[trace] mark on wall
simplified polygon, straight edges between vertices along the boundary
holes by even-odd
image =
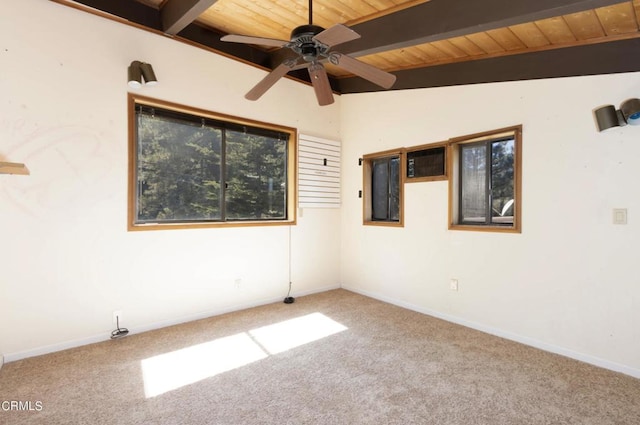
[[[107,140],[113,140],[112,136],[88,126],[74,125],[40,127],[38,123],[30,122],[22,118],[11,121],[5,120],[0,122],[0,159],[18,161],[27,164],[31,172],[30,176],[19,180],[5,175],[0,180],[0,204],[10,205],[34,217],[43,218],[61,211],[69,211],[69,208],[88,207],[114,196],[112,182],[116,154],[118,146],[110,146]]]

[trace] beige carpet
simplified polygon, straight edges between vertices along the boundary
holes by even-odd
[[[245,424],[578,424],[583,425],[640,424],[640,380],[544,352],[364,297],[342,289],[296,299],[292,306],[279,303],[57,353],[6,364],[0,372],[0,402],[12,401],[31,402],[31,411],[0,410],[0,424]]]

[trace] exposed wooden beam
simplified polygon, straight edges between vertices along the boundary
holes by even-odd
[[[593,75],[640,71],[640,38],[634,38],[619,41],[514,55],[406,70],[394,72],[397,77],[393,90],[448,86],[483,83]],[[381,91],[380,87],[356,77],[338,79],[338,91],[342,93],[355,93]]]
[[[162,24],[164,32],[173,36],[178,33],[194,21],[205,11],[218,1],[216,0],[168,0],[161,9]]]
[[[100,16],[110,15],[154,30],[161,30],[161,22],[160,13],[157,9],[133,0],[121,0],[117,1],[109,0],[77,0],[73,1],[67,0],[51,0],[55,2],[92,13],[92,9],[102,12]],[[84,8],[78,5],[88,6],[90,8]]]
[[[174,39],[188,43],[201,48],[211,49],[220,54],[263,67],[271,67],[270,57],[267,51],[258,47],[246,44],[222,42],[220,39],[223,34],[218,33],[211,29],[196,22],[187,26]]]
[[[623,2],[619,0],[488,0],[479,1],[459,0],[432,0],[404,10],[352,26],[351,28],[360,34],[362,38],[340,45],[339,51],[356,56],[361,56],[479,32],[558,16],[615,4]]]

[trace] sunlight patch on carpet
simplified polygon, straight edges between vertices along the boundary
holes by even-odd
[[[250,364],[268,357],[321,339],[349,329],[319,312],[307,315],[226,337],[148,358],[141,361],[146,398],[154,397],[240,367]]]
[[[231,336],[145,359],[141,361],[145,390],[145,394],[147,398],[156,396],[219,374],[255,362],[268,356],[246,333]]]
[[[343,331],[348,329],[346,327],[335,321],[320,313],[314,313],[308,315],[259,328],[248,332],[269,354],[276,354],[284,352],[288,350],[329,336]]]

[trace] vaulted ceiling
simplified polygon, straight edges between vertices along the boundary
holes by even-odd
[[[335,49],[396,75],[398,80],[392,89],[403,89],[489,82],[640,71],[640,1],[587,0],[314,0],[312,12],[313,24],[327,28],[339,22],[360,33],[361,38],[341,44]],[[288,40],[292,28],[309,23],[308,0],[51,0],[84,11],[169,36],[266,69],[273,69],[289,55],[290,50],[221,42],[220,37],[229,33]],[[382,90],[376,86],[337,67],[327,64],[331,85],[338,94]],[[308,74],[303,70],[289,72],[291,77],[308,81]]]

